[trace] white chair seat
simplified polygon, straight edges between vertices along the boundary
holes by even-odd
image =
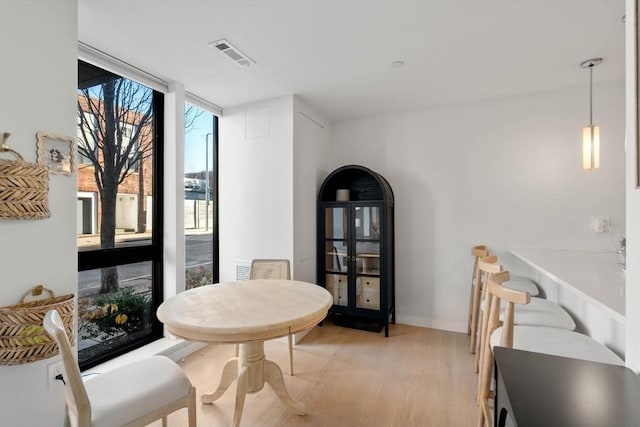
[[[523,277],[515,276],[517,277],[511,277],[509,281],[503,284],[504,287],[515,290],[524,292],[528,292],[532,297],[539,295],[539,289],[535,283],[531,280]],[[475,277],[472,281],[472,284],[475,288],[476,284]]]
[[[91,402],[91,409],[92,427],[108,427],[124,425],[131,420],[140,418],[146,414],[152,413],[158,408],[171,406],[175,402],[188,395],[191,385],[181,369],[176,364],[166,357],[162,356],[153,356],[108,372],[108,375],[89,376],[84,383]]]
[[[558,356],[623,366],[623,360],[607,347],[587,336],[579,333],[561,329],[532,326],[514,326],[513,341],[513,348],[523,350]],[[503,327],[499,327],[492,334],[490,338],[491,348],[500,345]]]
[[[575,329],[576,325],[573,319],[564,309],[554,302],[540,298],[531,298],[529,304],[516,306],[514,313],[514,325],[542,326],[545,327],[562,329],[571,331]],[[501,303],[500,321],[504,320],[505,305]],[[482,310],[486,310],[486,300],[482,301]]]
[[[65,425],[88,427],[109,427],[118,426],[137,427],[147,425],[161,418],[165,427],[167,415],[182,408],[187,408],[188,427],[196,427],[196,406],[195,389],[180,367],[164,356],[154,356],[92,377],[82,378],[77,361],[72,351],[66,331],[58,312],[53,309],[48,311],[43,320],[44,328],[57,344],[63,361],[63,374],[65,381],[65,400],[67,411]]]
[[[532,297],[536,297],[539,293],[539,289],[536,284],[532,281],[526,278],[522,277],[517,277],[511,276],[510,280],[501,285],[506,288],[519,291],[526,292]]]

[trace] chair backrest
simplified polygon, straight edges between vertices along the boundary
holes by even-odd
[[[485,302],[485,307],[482,312],[482,316],[480,320],[480,326],[479,343],[480,349],[479,353],[483,352],[489,324],[490,303],[491,301],[488,292],[488,282],[492,276],[503,271],[502,265],[498,264],[497,256],[493,255],[489,255],[484,257],[478,261],[478,274],[476,284],[480,287],[481,291],[480,301]]]
[[[489,254],[486,245],[477,245],[471,248],[471,253],[474,257],[473,273],[473,277],[474,283],[477,283],[478,269],[478,261]]]
[[[481,299],[484,300],[486,296],[487,292],[486,290],[487,288],[486,284],[489,277],[493,274],[503,271],[502,265],[498,264],[498,260],[496,255],[486,255],[477,259],[477,268],[475,280],[475,283],[479,285],[482,292]]]
[[[288,259],[254,259],[251,264],[250,279],[282,279],[291,280],[290,263]]]
[[[493,355],[490,342],[490,338],[492,334],[500,324],[500,308],[502,299],[506,302],[502,325],[503,327],[500,345],[509,348],[513,347],[513,328],[515,304],[527,304],[530,300],[529,293],[508,289],[501,285],[510,279],[508,271],[495,271],[503,268],[498,264],[494,264],[494,271],[486,271],[488,275],[486,286],[489,303],[485,312],[488,312],[488,319],[481,339],[480,372],[478,379],[478,394],[477,401],[480,406],[480,410],[478,414],[478,425],[492,425],[492,414],[488,404],[490,392],[491,376],[493,368]],[[489,265],[479,265],[486,270],[490,270]]]
[[[488,254],[487,247],[484,245],[477,245],[473,247],[472,246],[471,253],[476,257],[480,257],[485,256]]]
[[[524,305],[530,303],[530,295],[526,292],[509,289],[502,286],[502,284],[510,279],[508,270],[489,275],[487,284],[489,300],[489,315],[487,331],[487,337],[500,325],[500,310],[501,300],[505,301],[506,305],[502,323],[503,329],[501,340],[501,346],[506,347],[513,347],[513,333],[515,304],[519,304]]]
[[[44,328],[47,332],[56,342],[59,348],[63,363],[63,370],[65,386],[65,396],[68,412],[69,421],[71,426],[90,426],[91,422],[91,411],[90,402],[82,380],[80,371],[77,363],[72,351],[70,343],[59,314],[56,310],[50,310],[45,316],[43,323]]]

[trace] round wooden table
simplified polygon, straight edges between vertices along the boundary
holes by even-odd
[[[219,343],[240,343],[239,357],[231,359],[225,364],[217,390],[200,396],[203,403],[212,403],[224,394],[235,378],[237,382],[235,407],[232,426],[239,426],[246,394],[260,391],[267,382],[280,399],[297,415],[305,415],[305,405],[293,399],[286,390],[281,369],[277,364],[264,357],[264,341],[284,336],[310,328],[324,319],[333,302],[333,296],[322,287],[311,283],[288,280],[247,280],[209,285],[185,291],[163,302],[157,310],[157,317],[173,335],[189,340]]]

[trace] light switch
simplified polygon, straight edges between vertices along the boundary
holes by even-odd
[[[610,217],[603,217],[591,216],[591,231],[598,233],[605,233],[610,231]]]

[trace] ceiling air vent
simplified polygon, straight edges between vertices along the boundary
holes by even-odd
[[[213,46],[230,58],[236,64],[243,67],[248,67],[256,62],[244,54],[235,47],[230,44],[226,39],[222,39],[210,43],[210,46]]]

